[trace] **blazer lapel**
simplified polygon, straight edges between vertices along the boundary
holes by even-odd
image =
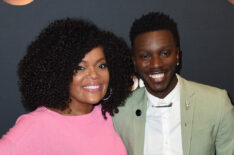
[[[131,112],[135,113],[133,115],[133,119],[134,123],[133,130],[135,136],[134,137],[134,155],[142,155],[144,151],[144,146],[145,128],[146,116],[147,100],[147,96],[144,88],[142,92],[142,93],[138,95],[137,100],[136,98],[136,103],[132,110],[134,110]]]
[[[181,125],[182,139],[183,155],[189,155],[190,153],[191,136],[193,123],[193,118],[194,114],[195,106],[196,105],[193,99],[194,93],[192,89],[193,88],[190,88],[189,84],[186,80],[179,76],[177,76],[179,80],[180,84],[180,92],[181,118]]]

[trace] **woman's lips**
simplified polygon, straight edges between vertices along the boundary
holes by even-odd
[[[89,85],[85,85],[83,88],[88,91],[99,91],[101,89],[101,85],[99,84],[87,84]]]

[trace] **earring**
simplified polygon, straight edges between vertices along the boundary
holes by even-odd
[[[179,62],[177,62],[176,65],[179,66]]]
[[[108,86],[109,94],[109,95],[101,100],[106,101],[111,97],[112,93],[112,88],[109,88]],[[106,94],[105,97],[107,94],[106,92]]]

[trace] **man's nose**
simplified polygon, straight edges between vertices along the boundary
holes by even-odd
[[[150,64],[151,68],[160,68],[162,65],[162,59],[158,56],[153,56],[151,59]]]

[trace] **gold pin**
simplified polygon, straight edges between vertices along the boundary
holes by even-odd
[[[186,110],[189,110],[190,106],[190,102],[186,101],[185,106]]]

